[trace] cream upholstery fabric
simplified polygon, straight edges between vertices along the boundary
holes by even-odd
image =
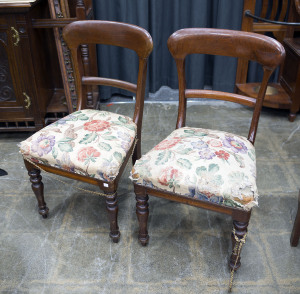
[[[256,205],[258,197],[256,182],[256,163],[254,146],[244,137],[225,132],[206,129],[184,127],[176,130],[164,140],[156,146],[139,160],[136,163],[132,170],[131,179],[137,184],[152,187],[186,196],[209,201],[233,207],[239,207],[247,210]]]
[[[21,142],[20,147],[23,156],[35,162],[41,163],[84,175],[107,181],[113,181],[119,173],[119,169],[124,160],[127,153],[134,141],[136,134],[136,126],[131,118],[117,114],[108,112],[89,109],[75,112],[65,117],[37,132],[25,141]]]

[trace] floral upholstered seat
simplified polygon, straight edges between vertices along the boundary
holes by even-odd
[[[133,144],[136,134],[136,125],[131,118],[121,115],[104,111],[87,109],[75,112],[63,118],[39,131],[20,144],[21,151],[25,157],[32,161],[55,167],[83,175],[110,182],[115,179],[124,160],[128,151]]]
[[[182,195],[208,201],[233,207],[239,207],[247,210],[256,205],[258,196],[256,184],[256,168],[255,149],[253,145],[244,137],[225,132],[206,129],[184,127],[175,130],[169,136],[141,158],[136,163],[132,170],[131,177],[135,184],[156,188]]]

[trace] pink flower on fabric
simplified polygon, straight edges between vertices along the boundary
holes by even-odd
[[[156,150],[163,150],[168,149],[176,145],[177,143],[181,141],[181,138],[179,137],[174,137],[170,139],[166,139],[161,142],[156,146],[153,148]]]
[[[46,136],[40,135],[36,140],[32,142],[32,146],[31,148],[32,152],[38,153],[38,154],[40,157],[44,155],[49,153],[52,149],[52,148],[55,144],[55,136]]]
[[[212,139],[208,141],[208,144],[213,147],[221,147],[223,145],[221,141],[220,140]]]
[[[219,159],[220,158],[223,159],[228,160],[230,156],[230,154],[222,150],[218,150],[220,151],[216,151],[215,153]]]
[[[171,167],[166,167],[168,168],[163,169],[159,178],[158,179],[159,183],[162,185],[172,187],[170,188],[174,187],[175,182],[177,178],[181,176],[181,174],[178,170]]]
[[[95,158],[100,156],[100,152],[98,152],[95,148],[91,147],[83,147],[78,153],[78,160],[82,162],[85,162],[85,164],[89,163],[90,161],[94,162],[96,161]]]
[[[93,120],[89,122],[86,122],[84,125],[84,129],[93,132],[99,132],[104,130],[110,127],[110,123],[106,121],[102,120]]]

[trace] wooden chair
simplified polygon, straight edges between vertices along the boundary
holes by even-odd
[[[296,10],[294,1],[283,0],[281,1],[275,0],[271,1],[267,0],[258,1],[254,0],[244,0],[243,16],[241,31],[253,32],[261,34],[271,33],[282,45],[285,38],[293,38],[294,30],[299,30],[300,26],[287,26],[285,21],[292,22],[296,22]],[[290,79],[290,74],[286,75],[283,71],[285,66],[287,72],[289,69],[282,63],[278,77],[278,81],[274,83],[270,83],[264,101],[263,105],[267,107],[279,109],[286,109],[290,110],[289,119],[292,123],[295,120],[296,114],[299,110],[299,101],[298,96],[293,93],[295,88],[294,84],[296,80],[296,74]],[[236,93],[252,97],[256,97],[260,84],[261,83],[247,83],[248,65],[248,61],[240,58],[238,61],[236,76]],[[257,4],[261,3],[261,9],[255,13]],[[256,16],[257,12],[259,20],[255,22],[253,16]],[[291,59],[292,63],[299,63],[297,59]],[[285,47],[290,45],[288,43]]]
[[[300,192],[299,190],[298,203],[298,207],[296,217],[294,222],[293,229],[291,234],[290,243],[292,247],[296,247],[298,245],[300,234]]]
[[[261,109],[269,77],[276,67],[283,61],[285,53],[281,44],[277,41],[268,37],[256,34],[236,31],[216,29],[191,28],[177,31],[171,35],[168,41],[168,47],[176,62],[179,82],[179,104],[176,130],[135,163],[131,175],[137,200],[136,211],[139,224],[139,233],[138,238],[142,245],[147,245],[149,238],[147,229],[148,211],[148,194],[178,202],[230,215],[233,220],[233,227],[232,240],[233,250],[228,264],[233,271],[240,267],[240,260],[236,244],[244,241],[251,213],[251,208],[257,204],[255,152],[254,143]],[[186,89],[185,70],[185,57],[190,54],[205,54],[231,56],[246,59],[254,60],[263,65],[264,75],[261,88],[256,99],[236,94],[207,90]],[[185,127],[186,115],[186,102],[188,98],[209,98],[234,102],[254,108],[248,138],[225,132],[207,129]]]
[[[78,96],[77,111],[44,128],[21,143],[20,147],[29,176],[32,183],[32,188],[38,201],[39,213],[46,219],[49,210],[44,200],[43,186],[40,170],[63,176],[95,185],[105,192],[106,204],[110,221],[110,236],[114,242],[118,242],[120,234],[117,222],[117,190],[118,182],[133,151],[133,162],[141,156],[141,146],[140,142],[148,57],[153,47],[152,39],[148,32],[141,28],[133,25],[123,23],[103,21],[77,21],[66,26],[63,31],[63,36],[70,50],[73,61]],[[91,76],[83,76],[83,62],[80,52],[80,44],[103,44],[129,48],[137,53],[139,60],[139,66],[137,84],[133,84],[125,81]],[[133,119],[109,112],[90,109],[86,109],[86,97],[85,93],[87,86],[100,85],[118,87],[133,92],[136,96],[136,101]],[[135,146],[135,138],[139,139]]]

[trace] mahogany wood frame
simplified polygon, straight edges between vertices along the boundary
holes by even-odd
[[[294,31],[300,31],[300,26],[292,26],[263,22],[254,22],[252,18],[246,15],[245,12],[248,11],[252,14],[255,15],[256,0],[244,0],[242,24],[241,31],[254,32],[264,34],[268,32],[272,32],[274,36],[282,45],[285,38],[293,38]],[[282,82],[284,63],[282,63],[280,69],[278,80],[278,82],[269,84],[275,91],[272,93],[266,95],[263,105],[267,107],[279,109],[287,109],[290,111],[288,119],[292,122],[296,119],[296,114],[299,110],[299,99],[292,97],[288,90],[287,92],[288,87]],[[280,5],[280,1],[276,0],[271,1],[267,0],[262,0],[262,6],[259,15],[262,18],[267,18],[270,20],[276,20],[284,22],[287,16],[288,18],[288,22],[296,22],[297,20],[296,15],[297,1],[282,0]],[[259,87],[259,83],[247,83],[248,64],[248,60],[240,58],[238,61],[236,75],[236,92],[240,94],[252,97],[256,96],[255,88]],[[270,3],[271,5],[270,13],[268,13],[269,5]]]
[[[147,61],[153,47],[152,39],[147,31],[139,27],[132,25],[123,23],[104,21],[77,21],[66,26],[63,31],[63,36],[71,52],[74,68],[75,79],[78,96],[77,110],[86,108],[86,95],[84,95],[87,86],[92,85],[103,85],[123,88],[135,93],[136,97],[135,109],[133,119],[137,126],[137,138],[138,140],[134,151],[134,144],[131,146],[115,180],[111,182],[104,181],[81,175],[53,167],[41,164],[35,164],[41,169],[51,173],[92,184],[97,186],[107,194],[106,199],[106,203],[110,224],[110,236],[114,242],[118,242],[120,237],[117,219],[118,208],[117,203],[117,189],[119,180],[133,151],[133,164],[141,155],[141,132],[145,91],[147,68]],[[80,53],[80,44],[103,44],[128,48],[133,50],[137,53],[139,60],[139,66],[137,83],[136,85],[120,80],[83,76],[84,71],[82,57]],[[49,211],[44,200],[44,196],[42,178],[40,174],[40,170],[24,159],[24,161],[32,184],[32,188],[38,201],[39,212],[45,219]]]
[[[290,239],[290,243],[292,247],[296,247],[298,245],[300,234],[300,192],[299,190],[298,201],[298,207],[297,212],[294,223],[293,228]]]
[[[283,60],[285,56],[285,52],[283,46],[275,40],[265,36],[256,34],[229,30],[192,28],[179,30],[171,35],[168,41],[168,48],[176,62],[179,82],[179,104],[176,128],[180,128],[185,126],[186,116],[186,104],[187,98],[207,98],[230,101],[253,107],[254,109],[248,139],[254,145],[259,118],[267,86],[268,80],[273,71]],[[247,97],[240,95],[221,92],[217,91],[197,90],[186,89],[185,70],[185,57],[190,54],[205,54],[231,56],[256,61],[263,65],[264,75],[260,90],[256,99]],[[238,208],[232,208],[197,199],[191,198],[177,194],[145,186],[134,184],[134,189],[136,196],[136,211],[139,224],[139,233],[138,238],[141,244],[145,246],[149,242],[149,237],[147,228],[148,214],[149,216],[148,194],[178,202],[226,214],[231,215],[236,236],[240,239],[246,234],[251,212]],[[237,254],[233,249],[229,262],[229,268],[236,270],[241,266],[240,257],[235,265]],[[232,248],[234,248],[236,242],[232,233]]]

